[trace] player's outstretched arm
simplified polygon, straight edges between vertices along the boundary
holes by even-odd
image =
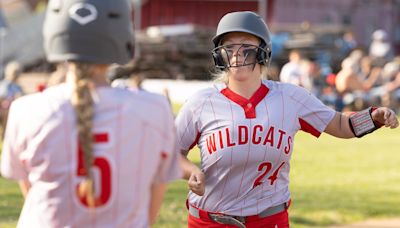
[[[378,108],[371,113],[373,120],[378,122],[386,127],[388,127],[392,129],[396,128],[400,125],[399,124],[398,120],[394,111],[388,108],[384,107],[379,107],[381,108]]]
[[[183,154],[188,154],[183,152],[182,151],[181,160],[181,165],[183,172],[183,178],[187,180],[188,180],[188,186],[190,190],[200,196],[204,195],[205,191],[205,178],[204,174],[195,164],[188,160],[186,156]]]
[[[369,109],[361,111],[357,113],[336,113],[334,117],[328,125],[325,130],[325,132],[333,136],[340,138],[346,138],[361,137],[366,134],[370,133],[378,128],[382,126],[389,127],[392,129],[398,127],[399,123],[394,111],[388,108],[384,107],[380,107],[375,109]],[[366,125],[368,122],[369,117],[371,121],[371,125]]]

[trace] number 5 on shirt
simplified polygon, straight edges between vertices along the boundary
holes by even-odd
[[[100,174],[100,189],[96,189],[96,193],[99,193],[95,199],[95,207],[99,207],[107,203],[110,198],[111,194],[111,167],[109,161],[104,157],[98,156],[93,158],[93,168],[96,167],[98,168]],[[84,155],[80,145],[78,143],[78,155],[77,176],[82,177],[86,176],[86,170],[84,166]],[[93,143],[107,143],[109,139],[107,133],[100,133],[98,134],[94,134]],[[76,195],[79,199],[79,202],[83,204],[85,207],[89,207],[86,198],[81,198],[78,193],[79,187],[79,183],[76,187]],[[95,180],[97,183],[99,180]]]

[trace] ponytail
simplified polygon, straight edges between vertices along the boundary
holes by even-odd
[[[74,82],[75,86],[74,91],[72,95],[71,102],[74,108],[76,115],[76,123],[78,131],[78,145],[80,145],[83,152],[84,167],[86,171],[86,176],[84,181],[80,183],[78,192],[79,196],[86,199],[89,207],[95,207],[95,192],[93,175],[91,169],[93,162],[93,142],[92,133],[94,110],[93,104],[94,106],[93,98],[91,94],[91,89],[89,85],[90,80],[89,69],[90,65],[83,63],[75,63],[76,65]]]

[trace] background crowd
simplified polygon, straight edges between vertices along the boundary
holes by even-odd
[[[343,58],[337,72],[332,69],[336,66],[329,66],[329,69],[323,69],[321,59],[311,59],[303,54],[302,51],[297,49],[291,50],[288,56],[288,62],[280,69],[279,80],[303,86],[330,106],[334,107],[337,111],[348,110],[361,110],[371,105],[380,106],[387,106],[399,112],[400,96],[400,56],[395,56],[389,42],[387,42],[387,33],[383,30],[376,30],[372,35],[372,41],[368,49],[359,47],[350,32],[345,33],[341,41],[342,43]]]

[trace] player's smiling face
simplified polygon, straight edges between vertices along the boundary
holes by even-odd
[[[256,58],[257,48],[260,44],[260,40],[256,37],[250,34],[241,32],[231,32],[224,36],[222,44],[224,48],[222,50],[225,62],[229,62],[230,67],[229,68],[229,77],[234,77],[235,79],[240,81],[248,79],[254,75],[260,75],[260,65],[255,63],[257,62]]]

